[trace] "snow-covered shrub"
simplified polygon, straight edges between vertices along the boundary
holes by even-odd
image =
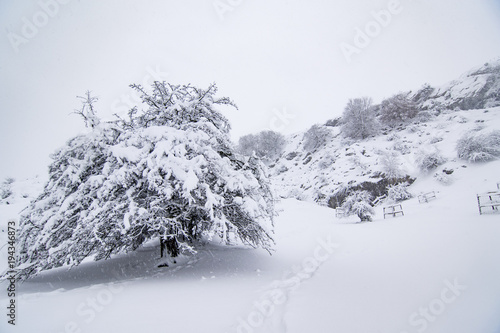
[[[420,131],[420,128],[418,126],[414,125],[411,125],[407,127],[407,131],[410,133],[416,133]]]
[[[353,167],[358,167],[362,169],[362,170],[366,170],[368,167],[368,165],[362,162],[360,157],[358,156],[352,156],[348,159],[350,163]]]
[[[328,155],[326,156],[325,156],[319,161],[318,166],[321,169],[326,169],[330,167],[334,164],[336,160],[334,156]]]
[[[423,123],[428,122],[434,118],[435,116],[439,115],[439,111],[433,110],[434,111],[423,110],[418,113],[418,114],[415,118],[416,121]]]
[[[443,172],[441,173],[435,173],[433,176],[434,179],[444,185],[449,185],[453,183],[454,179],[455,178],[451,175],[450,175]]]
[[[417,165],[421,171],[422,171],[426,172],[434,169],[440,165],[446,162],[446,158],[445,158],[441,155],[439,151],[435,150],[437,151],[430,152],[424,151],[420,151],[417,153],[416,160]]]
[[[6,199],[12,195],[13,193],[12,188],[12,184],[13,184],[15,180],[12,178],[9,177],[5,179],[0,186],[0,199]]]
[[[320,147],[324,146],[331,138],[331,133],[329,129],[324,126],[318,125],[313,125],[304,135],[303,139],[304,143],[304,151],[311,152]]]
[[[383,101],[382,102],[380,108],[380,114],[379,118],[382,124],[393,127],[406,123],[417,115],[419,111],[417,104],[410,99],[407,94],[403,93],[399,93]]]
[[[410,192],[408,190],[409,184],[405,182],[399,184],[393,185],[389,185],[388,188],[388,193],[387,195],[388,199],[394,202],[398,202],[410,199],[412,196]]]
[[[372,221],[372,217],[375,213],[373,208],[370,203],[372,199],[371,194],[367,191],[355,191],[350,193],[342,204],[341,209],[348,215],[357,215],[360,219],[361,222],[366,221]]]
[[[260,158],[267,162],[274,160],[282,154],[286,141],[282,134],[269,130],[266,131],[263,131],[255,135],[251,134],[244,136],[239,139],[238,148],[239,152],[247,156],[251,156],[254,153]]]
[[[274,208],[273,199],[268,182],[257,159],[241,157],[232,150],[229,138],[229,124],[226,118],[216,110],[216,105],[234,105],[230,99],[216,97],[217,87],[213,84],[206,90],[186,85],[172,85],[155,81],[151,93],[140,86],[132,86],[142,94],[143,105],[130,111],[129,118],[110,122],[94,122],[90,132],[72,139],[52,156],[53,161],[49,168],[49,180],[42,193],[24,212],[20,219],[18,268],[19,278],[25,278],[44,270],[65,265],[77,265],[89,256],[97,260],[136,249],[150,239],[160,239],[162,256],[165,250],[172,258],[185,251],[194,251],[198,240],[218,237],[227,242],[238,240],[250,245],[271,249]],[[90,107],[93,100],[84,101],[84,109]]]
[[[428,83],[426,83],[417,91],[413,98],[413,101],[420,104],[426,101],[432,94],[434,90]]]
[[[500,156],[500,130],[496,130],[489,133],[477,133],[476,131],[472,131],[465,134],[459,139],[456,146],[458,157],[472,162],[482,162],[492,160]]]
[[[399,152],[403,155],[406,155],[412,152],[412,147],[407,144],[403,142],[398,140],[399,141],[394,142],[393,147],[394,150]]]
[[[342,121],[342,118],[340,117],[339,117],[332,119],[328,120],[325,124],[325,126],[333,127],[337,127],[341,125]]]
[[[350,99],[344,110],[342,117],[343,123],[341,130],[342,133],[345,137],[357,140],[367,138],[378,133],[379,128],[374,107],[373,108],[371,98],[364,97],[362,98]]]
[[[401,169],[401,164],[399,158],[399,154],[392,152],[394,153],[383,153],[380,158],[380,162],[382,165],[382,170],[386,176],[389,180],[394,179],[400,177],[404,174],[402,170]]]
[[[443,139],[442,137],[432,137],[429,141],[430,144],[433,144],[438,143],[444,140]]]
[[[387,136],[387,141],[391,142],[392,141],[398,140],[400,139],[400,135],[397,133],[392,133]]]

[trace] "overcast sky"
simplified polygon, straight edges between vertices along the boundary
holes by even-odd
[[[426,82],[437,87],[473,67],[500,56],[500,4],[498,0],[403,0],[399,1],[375,0],[145,0],[137,1],[115,0],[50,0],[32,1],[0,0],[0,51],[0,179],[10,175],[19,178],[46,173],[50,154],[72,136],[85,131],[81,120],[70,112],[79,107],[77,96],[90,89],[99,99],[97,107],[102,118],[110,119],[113,112],[125,112],[136,97],[127,85],[134,83],[150,83],[155,79],[207,87],[210,82],[217,82],[220,95],[231,97],[240,110],[223,110],[233,126],[232,137],[235,142],[242,135],[269,128],[288,133],[304,130],[312,125],[340,115],[349,97],[371,96],[375,102],[400,91],[416,89]]]

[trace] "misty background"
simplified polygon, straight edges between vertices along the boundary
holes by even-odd
[[[113,119],[113,113],[124,114],[138,96],[127,86],[132,83],[149,84],[156,79],[176,84],[192,84],[206,89],[211,82],[217,82],[220,96],[227,96],[235,101],[240,110],[222,109],[232,125],[232,138],[235,143],[240,136],[270,128],[286,134],[306,129],[316,123],[340,116],[349,97],[371,96],[375,103],[400,91],[417,89],[425,83],[438,86],[483,63],[500,56],[500,1],[494,0],[400,0],[397,14],[391,14],[385,25],[378,24],[379,30],[372,30],[368,45],[358,49],[358,53],[346,57],[340,46],[347,44],[356,47],[355,39],[359,32],[376,26],[374,17],[394,5],[394,1],[364,0],[353,1],[245,0],[178,0],[152,1],[111,0],[105,1],[51,0],[29,1],[0,0],[0,26],[2,30],[0,41],[0,179],[10,176],[21,178],[46,173],[50,154],[72,137],[86,131],[82,121],[71,112],[80,106],[79,97],[89,90],[100,99],[96,106],[102,119]]]

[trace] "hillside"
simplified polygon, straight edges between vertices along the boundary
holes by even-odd
[[[425,89],[414,94],[420,101],[424,109],[450,109],[452,110],[459,109],[463,110],[488,108],[500,105],[500,59],[487,63],[482,66],[470,70],[462,75],[457,79],[450,82],[438,88]],[[423,96],[417,96],[419,92]]]
[[[433,176],[435,185],[450,184],[467,166],[466,160],[458,158],[456,147],[458,139],[470,131],[477,133],[487,133],[500,128],[500,61],[471,71],[438,89],[429,88],[429,95],[425,98],[418,94],[409,93],[423,111],[410,123],[394,128],[383,127],[379,135],[363,140],[345,139],[341,133],[340,121],[330,122],[325,125],[317,125],[322,135],[315,147],[308,147],[305,139],[306,131],[288,136],[287,143],[281,156],[274,162],[269,164],[270,174],[278,194],[284,198],[297,198],[335,207],[338,203],[334,194],[352,187],[370,188],[376,198],[386,192],[388,167],[397,173],[401,181],[411,182],[423,176]],[[422,159],[427,156],[437,156],[442,159],[435,168],[419,168]],[[482,107],[478,109],[471,109],[472,106]]]

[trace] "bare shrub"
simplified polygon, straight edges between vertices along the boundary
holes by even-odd
[[[430,152],[420,151],[417,154],[416,161],[417,165],[421,171],[426,171],[424,172],[430,171],[436,168],[440,165],[446,162],[446,158],[445,158],[441,155],[439,151],[435,150],[437,151]]]
[[[313,125],[304,135],[303,139],[304,141],[304,150],[308,152],[314,151],[316,149],[325,145],[331,138],[331,133],[326,127],[319,125]]]
[[[265,161],[270,161],[275,159],[280,156],[283,151],[286,141],[283,135],[279,133],[273,131],[267,130],[269,131],[263,131],[257,134],[251,134],[244,136],[239,139],[238,148],[239,152],[247,156],[253,155],[254,151],[257,156]]]
[[[399,93],[383,101],[382,102],[380,108],[380,120],[383,124],[388,126],[393,127],[406,123],[417,115],[419,111],[417,104],[410,99],[407,94],[403,93]]]
[[[459,139],[456,146],[458,157],[472,162],[483,162],[492,160],[500,156],[500,130],[496,130],[489,133],[479,133],[472,131],[465,134]]]
[[[368,97],[361,97],[363,98],[350,99],[344,110],[343,117],[342,115],[343,123],[341,130],[344,136],[350,138],[358,140],[367,138],[378,133],[378,123],[376,119],[375,109],[372,105],[372,99]]]

